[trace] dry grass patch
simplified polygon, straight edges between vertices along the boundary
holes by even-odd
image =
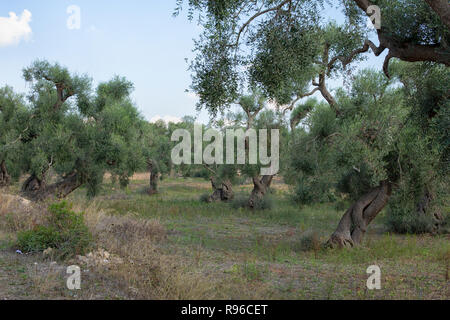
[[[191,271],[190,264],[178,256],[161,253],[160,246],[167,236],[166,230],[157,219],[144,220],[133,215],[119,216],[113,216],[100,209],[100,204],[95,202],[83,210],[85,214],[85,221],[96,239],[97,246],[119,257],[124,263],[97,266],[99,273],[105,273],[119,281],[122,288],[130,293],[134,297],[140,299],[204,299],[209,297],[213,288],[210,281],[200,274]]]
[[[0,193],[0,229],[10,232],[14,232],[28,230],[32,230],[37,224],[42,224],[45,219],[46,211],[44,208],[24,198],[14,195],[4,194]]]

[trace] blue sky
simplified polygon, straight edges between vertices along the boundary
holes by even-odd
[[[6,44],[1,41],[5,34],[0,30],[0,86],[10,85],[20,92],[26,92],[27,88],[23,79],[21,70],[38,58],[60,63],[76,73],[87,73],[94,79],[94,83],[108,80],[116,74],[124,76],[134,83],[135,87],[133,97],[141,113],[149,120],[156,117],[181,117],[185,115],[196,115],[195,107],[196,99],[194,95],[184,92],[190,86],[190,76],[185,59],[192,58],[193,39],[197,37],[201,30],[196,23],[190,23],[184,14],[176,18],[172,16],[176,1],[158,0],[130,0],[126,1],[100,0],[67,0],[16,0],[0,2],[0,28],[2,20],[9,17],[9,12],[14,12],[20,18],[25,9],[32,14],[29,24],[32,33],[17,43]],[[77,5],[81,10],[81,27],[78,31],[67,28],[67,20],[70,15],[66,12],[69,5]],[[381,68],[383,58],[376,58],[370,53],[369,60],[361,65]],[[205,123],[208,118],[206,112],[201,113],[198,120]],[[339,15],[330,11],[326,14],[334,18]],[[26,33],[22,28],[21,32]]]

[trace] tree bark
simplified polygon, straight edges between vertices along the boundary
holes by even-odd
[[[391,194],[392,188],[391,183],[384,181],[377,187],[373,189],[356,201],[346,212],[342,218],[336,230],[329,239],[327,244],[332,247],[351,247],[359,245],[361,243],[368,226],[387,204]]]
[[[254,209],[256,205],[257,202],[261,201],[269,190],[271,183],[273,179],[273,176],[264,176],[260,179],[259,177],[253,177],[253,181],[254,187],[250,196],[248,203],[248,207],[252,209]]]
[[[7,171],[5,159],[0,164],[0,187],[4,187],[9,185],[10,184],[11,178]]]
[[[328,70],[330,70],[329,63],[330,58],[329,57],[329,50],[330,46],[329,44],[325,44],[322,60],[324,64],[325,66],[326,64],[326,70],[323,70],[319,75],[319,81],[317,84],[314,80],[313,85],[317,86],[321,94],[336,114],[337,117],[339,117],[341,113],[337,105],[337,102],[333,96],[328,90],[326,84],[326,75]]]
[[[63,199],[82,185],[77,172],[73,172],[66,176],[60,181],[51,185],[47,185],[40,180],[36,176],[32,176],[23,184],[26,189],[22,189],[24,196],[34,201],[43,201],[49,198],[55,197],[59,199]]]
[[[416,44],[399,41],[385,33],[383,29],[378,29],[377,33],[380,44],[374,51],[375,55],[378,56],[386,49],[390,50],[385,60],[383,68],[386,75],[389,76],[388,67],[390,59],[395,57],[401,60],[409,62],[430,61],[440,63],[450,67],[450,54],[442,40],[440,44]],[[447,0],[429,0],[431,1],[426,1],[431,7],[440,17],[442,22],[448,26],[449,20],[448,21],[449,7]],[[365,12],[373,3],[369,0],[353,0],[357,5],[361,9]],[[443,3],[447,1],[447,5]]]
[[[172,161],[170,161],[170,169],[169,174],[170,178],[176,178],[176,172],[174,167],[174,163],[173,165]]]
[[[432,233],[438,233],[445,222],[444,220],[445,220],[442,214],[438,209],[432,208],[432,203],[434,199],[434,196],[432,192],[427,188],[425,191],[423,196],[417,205],[417,210],[416,210],[418,215],[431,215],[434,221]]]
[[[23,193],[33,193],[37,192],[45,187],[45,179],[40,179],[34,174],[32,174],[23,184],[21,189]]]
[[[231,181],[227,179],[218,183],[216,179],[212,176],[210,179],[213,190],[213,193],[209,196],[208,201],[209,202],[227,201],[231,200],[234,196],[234,193],[233,193]]]
[[[148,164],[150,174],[149,185],[148,194],[151,195],[158,193],[157,186],[158,188],[158,173],[153,162],[154,161],[149,161]]]
[[[449,0],[425,0],[425,1],[440,18],[443,23],[450,29],[450,5],[448,1]]]

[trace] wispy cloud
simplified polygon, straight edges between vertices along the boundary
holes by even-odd
[[[166,123],[170,123],[170,122],[174,123],[178,123],[182,122],[182,119],[178,117],[167,115],[162,117],[158,115],[153,117],[150,120],[151,123],[154,123],[160,120],[164,121]]]
[[[24,10],[20,17],[15,14],[17,13],[11,12],[9,13],[9,17],[0,17],[0,47],[4,47],[19,44],[21,40],[28,40],[32,34],[32,30],[29,24],[31,20],[32,15],[30,11]]]

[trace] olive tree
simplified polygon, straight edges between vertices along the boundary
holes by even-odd
[[[18,179],[25,169],[23,149],[23,143],[28,139],[29,129],[28,123],[30,116],[29,110],[24,101],[23,96],[15,93],[12,88],[8,87],[0,88],[0,187],[4,187],[10,184],[12,179]]]
[[[94,93],[89,76],[73,74],[58,64],[52,64],[46,61],[37,61],[23,71],[24,79],[32,85],[29,97],[29,111],[31,115],[27,123],[26,137],[22,145],[27,172],[29,176],[23,184],[22,191],[25,196],[35,200],[43,200],[49,197],[63,198],[83,185],[87,185],[88,195],[95,195],[106,171],[119,176],[123,185],[127,183],[128,179],[141,164],[142,160],[141,154],[136,152],[139,134],[136,124],[142,119],[129,97],[133,85],[124,78],[116,77],[108,82],[99,84]]]
[[[344,110],[334,95],[327,90],[325,79],[339,69],[343,70],[351,63],[360,59],[362,54],[371,50],[376,56],[388,51],[383,67],[384,72],[389,78],[389,62],[394,57],[408,62],[431,61],[449,66],[450,62],[448,43],[449,33],[446,16],[436,10],[437,6],[420,0],[375,1],[361,0],[349,0],[337,1],[343,10],[347,19],[344,25],[321,24],[320,9],[328,6],[330,2],[301,0],[255,1],[236,1],[232,0],[212,1],[189,0],[191,17],[198,13],[204,32],[196,44],[197,56],[192,65],[193,77],[193,88],[200,96],[199,108],[206,108],[213,117],[228,107],[235,101],[246,85],[251,84],[261,88],[268,98],[273,99],[280,105],[291,103],[290,110],[295,107],[296,97],[303,98],[319,91],[328,103],[335,115],[335,121],[345,122],[355,110]],[[344,153],[350,162],[356,157],[372,155],[369,189],[362,188],[356,201],[345,214],[329,243],[342,246],[359,244],[368,225],[387,204],[397,177],[395,170],[385,165],[383,158],[389,156],[393,145],[388,138],[399,133],[381,128],[359,128],[364,131],[368,129],[382,132],[376,138],[385,139],[374,149],[369,140],[366,145],[354,144],[354,152]],[[372,5],[380,6],[382,17],[381,27],[374,32],[380,42],[378,46],[371,41],[365,23]],[[347,123],[348,129],[356,130],[357,126]],[[349,131],[346,136],[354,138],[354,132]],[[389,124],[393,119],[388,118],[384,121]],[[448,8],[444,3],[440,2],[441,7]],[[183,1],[177,1],[181,9]],[[316,87],[309,92],[308,86]],[[396,125],[393,130],[404,127]],[[372,104],[376,102],[370,97]],[[349,144],[349,151],[353,145]]]
[[[170,133],[168,126],[163,121],[159,121],[153,124],[145,121],[142,124],[141,149],[146,162],[147,168],[150,174],[149,185],[147,192],[150,196],[158,192],[158,181],[163,174],[167,174],[170,170],[171,164],[170,154],[171,150]]]

